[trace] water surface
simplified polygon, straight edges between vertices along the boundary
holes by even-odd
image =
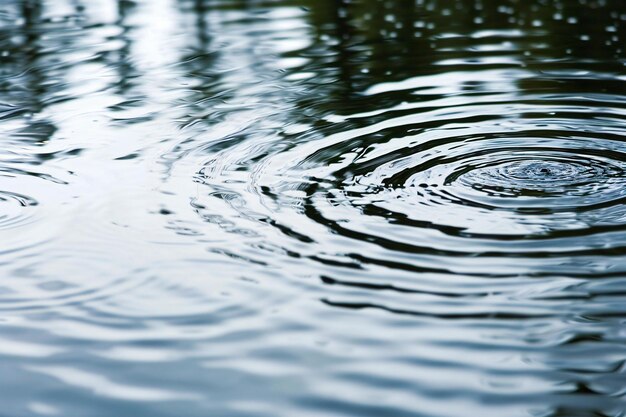
[[[413,417],[624,416],[626,393],[626,5],[622,0],[237,1],[233,0],[20,0],[0,4],[0,416],[272,416],[409,416]]]

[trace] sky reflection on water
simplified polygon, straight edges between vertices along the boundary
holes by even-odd
[[[430,416],[623,416],[625,407],[626,174],[625,2],[608,0],[550,1],[481,0],[347,1],[22,0],[0,3],[0,234],[0,390],[1,416]]]

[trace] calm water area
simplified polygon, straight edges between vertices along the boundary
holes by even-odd
[[[626,417],[626,0],[0,0],[0,417]]]

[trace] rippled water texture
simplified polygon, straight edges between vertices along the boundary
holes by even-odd
[[[579,417],[626,416],[626,2],[622,0],[354,0],[246,1],[230,0],[7,0],[0,3],[0,416],[38,416],[208,416]]]

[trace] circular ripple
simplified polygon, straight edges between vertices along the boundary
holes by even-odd
[[[482,257],[563,257],[612,255],[618,253],[624,242],[623,235],[626,212],[623,205],[626,195],[626,159],[622,142],[604,138],[578,137],[563,138],[564,132],[544,132],[536,137],[503,132],[480,137],[462,137],[450,136],[431,141],[417,139],[417,145],[391,149],[369,157],[367,151],[330,175],[336,178],[327,185],[316,184],[308,191],[311,196],[326,194],[324,199],[314,197],[309,200],[317,209],[316,219],[322,219],[338,233],[347,236],[354,232],[358,238],[403,251],[449,256]],[[322,207],[329,202],[334,208]]]
[[[459,170],[446,178],[446,185],[452,186],[456,180],[460,186],[485,194],[488,201],[499,198],[516,198],[514,207],[520,210],[531,207],[553,211],[579,211],[595,208],[609,204],[619,204],[623,196],[624,170],[618,161],[600,160],[580,154],[572,155],[559,150],[544,154],[531,154],[527,152],[510,159],[500,158],[485,165],[473,165]]]
[[[21,194],[13,192],[0,190],[0,230],[11,228],[24,223],[29,218],[28,209],[38,205],[37,201],[31,197]]]
[[[358,169],[342,170],[357,174],[352,178],[344,179],[342,183],[345,190],[363,198],[375,196],[377,201],[381,200],[380,195],[386,193],[401,193],[403,202],[411,202],[416,206],[443,206],[461,210],[466,214],[460,213],[468,222],[485,210],[501,215],[503,212],[525,215],[517,219],[522,224],[537,223],[545,225],[550,219],[533,219],[527,214],[565,214],[567,218],[595,210],[617,207],[622,204],[625,196],[625,155],[608,140],[583,138],[567,140],[525,137],[517,137],[512,140],[504,138],[484,138],[456,143],[453,138],[444,145],[432,147],[427,145],[403,150],[401,157],[385,155],[377,158],[376,165],[366,164],[368,172]],[[603,223],[603,218],[599,215],[594,223]],[[357,187],[364,185],[366,189],[360,192]],[[353,162],[358,167],[359,160]]]
[[[591,275],[619,273],[623,265],[615,259],[626,246],[626,142],[621,132],[621,121],[611,116],[608,106],[592,108],[560,98],[549,115],[541,109],[550,103],[499,102],[496,95],[480,104],[462,100],[454,110],[436,106],[412,114],[403,109],[368,122],[355,116],[362,127],[354,128],[354,120],[347,119],[334,122],[331,135],[298,141],[287,149],[267,150],[260,156],[230,150],[213,157],[201,172],[201,181],[217,189],[226,186],[244,202],[232,208],[247,218],[260,218],[293,239],[318,243],[318,253],[332,253],[334,260],[364,262],[414,270],[437,270],[464,274],[493,275],[497,269],[508,274]],[[240,168],[244,153],[253,161],[244,171]],[[261,205],[249,192],[256,188]],[[586,120],[579,119],[584,110],[591,116]],[[249,184],[238,191],[236,183]],[[232,155],[239,155],[231,167]],[[348,130],[339,131],[342,123]]]

